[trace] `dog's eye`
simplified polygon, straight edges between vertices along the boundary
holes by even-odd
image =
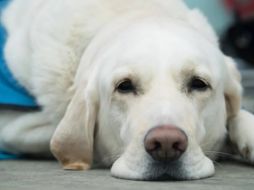
[[[193,77],[189,83],[188,88],[189,86],[189,91],[194,91],[192,90],[201,91],[205,91],[209,88],[209,84],[203,80],[197,77]]]
[[[129,93],[134,93],[136,92],[136,88],[130,79],[126,79],[122,81],[117,85],[116,90],[120,93],[126,94]]]

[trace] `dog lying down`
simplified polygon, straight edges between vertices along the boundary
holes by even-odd
[[[40,156],[49,156],[52,152],[65,169],[78,170],[88,170],[94,166],[111,167],[112,175],[119,178],[138,180],[154,180],[166,175],[171,179],[185,180],[205,178],[213,175],[215,171],[213,161],[222,152],[230,152],[234,144],[239,154],[251,164],[254,160],[254,116],[241,108],[241,97],[242,91],[239,74],[232,59],[226,56],[220,51],[216,35],[202,14],[197,10],[191,10],[180,0],[54,0],[15,0],[5,9],[2,21],[9,34],[5,49],[5,56],[8,66],[18,81],[34,96],[42,107],[41,111],[25,113],[21,112],[1,111],[0,147],[10,152],[30,154]],[[228,135],[231,146],[224,146]]]

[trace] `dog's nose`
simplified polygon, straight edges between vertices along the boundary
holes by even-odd
[[[146,151],[151,155],[153,159],[157,161],[161,161],[165,162],[177,160],[185,151],[187,147],[188,143],[188,140],[186,134],[181,130],[175,127],[171,126],[160,126],[150,130],[147,134],[144,140],[144,143]]]

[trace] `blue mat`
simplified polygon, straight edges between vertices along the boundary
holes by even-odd
[[[3,105],[4,107],[8,106],[16,108],[37,108],[38,106],[34,97],[29,94],[26,89],[23,88],[13,76],[10,71],[6,64],[4,56],[4,46],[6,42],[7,34],[1,22],[0,23],[0,109]],[[0,160],[14,159],[21,158],[19,155],[15,155],[4,152],[0,150]],[[1,18],[1,14],[3,10],[11,0],[0,0],[0,20]]]
[[[38,107],[38,106],[34,97],[29,94],[26,89],[21,86],[11,73],[9,69],[6,64],[3,51],[7,36],[6,32],[1,22],[0,24],[0,105],[7,105],[21,107]],[[1,14],[5,6],[12,0],[0,0],[0,12]]]
[[[0,161],[3,160],[8,160],[21,158],[21,156],[12,154],[6,152],[0,151]]]

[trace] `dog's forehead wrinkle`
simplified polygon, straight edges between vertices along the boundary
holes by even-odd
[[[199,39],[200,36],[194,31],[190,28],[181,26],[178,24],[170,24],[166,23],[167,27],[161,27],[160,25],[152,23],[147,24],[141,24],[141,26],[133,26],[129,28],[125,31],[120,31],[121,35],[114,39],[112,41],[107,49],[112,49],[113,46],[118,49],[122,49],[126,50],[119,53],[126,56],[123,56],[125,60],[129,54],[133,56],[135,53],[139,54],[142,52],[146,52],[150,55],[149,51],[153,50],[155,53],[159,51],[165,51],[165,53],[170,53],[170,50],[179,49],[182,56],[182,52],[198,49],[203,49],[204,46],[209,47],[204,40]],[[194,38],[195,40],[191,39]],[[104,51],[105,54],[105,48]]]

